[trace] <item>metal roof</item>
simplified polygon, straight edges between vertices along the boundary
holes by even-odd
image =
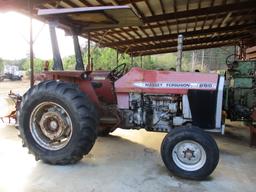
[[[72,34],[80,35],[86,32],[92,31],[96,31],[114,28],[120,28],[128,26],[140,26],[143,24],[139,18],[132,9],[128,6],[97,6],[93,7],[89,7],[69,8],[42,9],[38,9],[38,16],[44,17],[48,20],[54,22],[58,26],[64,28]]]
[[[90,33],[91,40],[99,43],[103,46],[115,48],[120,52],[126,52],[132,56],[159,54],[160,53],[175,52],[177,49],[177,38],[178,34],[184,34],[184,50],[191,50],[209,48],[230,45],[238,45],[241,41],[248,46],[256,45],[256,0],[61,0],[33,0],[35,14],[37,9],[51,8],[65,8],[126,5],[130,6],[140,18],[144,24],[141,26],[119,27],[112,29],[91,30]],[[0,8],[7,8],[11,7],[23,11],[28,11],[28,0],[0,0]],[[84,37],[88,37],[88,31],[81,31],[80,35]],[[72,17],[69,22],[73,22]]]

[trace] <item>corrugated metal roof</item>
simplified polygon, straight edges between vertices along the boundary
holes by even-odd
[[[251,46],[256,44],[256,38],[255,34],[256,28],[256,0],[61,0],[34,0],[34,10],[45,8],[62,8],[81,7],[104,6],[127,5],[133,9],[144,23],[142,26],[118,27],[113,29],[93,30],[90,31],[90,36],[92,40],[101,44],[101,46],[105,46],[114,48],[121,52],[126,52],[131,55],[137,56],[142,55],[147,55],[170,52],[176,52],[177,38],[178,34],[183,34],[185,38],[184,41],[184,50],[190,50],[217,47],[228,45],[237,45],[242,40],[244,44]],[[24,11],[28,11],[28,1],[24,0],[0,0],[0,8],[11,7]],[[81,36],[88,37],[88,30],[80,31]],[[76,19],[71,18],[71,22]]]

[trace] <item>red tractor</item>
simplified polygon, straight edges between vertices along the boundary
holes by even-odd
[[[19,113],[19,127],[24,144],[37,159],[50,164],[72,164],[77,162],[90,152],[98,135],[106,135],[117,128],[130,129],[144,129],[148,131],[167,133],[162,143],[161,150],[162,159],[167,169],[177,176],[190,179],[203,179],[212,173],[219,161],[219,150],[215,141],[206,131],[221,132],[223,128],[221,117],[224,79],[216,74],[192,73],[168,71],[146,70],[139,68],[133,68],[126,74],[126,64],[121,64],[111,71],[84,71],[76,34],[74,38],[76,58],[76,71],[64,71],[56,42],[55,26],[50,25],[51,37],[53,45],[54,61],[53,71],[44,71],[44,80],[30,88],[23,96]],[[53,18],[53,13],[48,10],[47,14],[41,10],[40,15],[49,15]],[[67,14],[67,10],[61,9],[57,13]],[[82,8],[88,13],[90,8]],[[79,14],[83,11],[80,7]]]

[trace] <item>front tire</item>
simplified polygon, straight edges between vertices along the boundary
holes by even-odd
[[[27,93],[23,97],[19,113],[19,126],[21,137],[25,146],[27,146],[30,152],[35,156],[36,160],[41,160],[50,164],[72,164],[78,161],[91,150],[95,142],[97,136],[96,127],[98,123],[98,116],[94,106],[86,95],[79,90],[76,85],[70,83],[66,83],[58,81],[44,81],[29,89]]]
[[[204,179],[212,173],[216,167],[218,163],[219,159],[219,152],[217,144],[211,136],[204,132],[200,129],[196,128],[177,128],[172,131],[166,135],[162,143],[161,149],[161,153],[163,161],[168,170],[178,177],[195,180],[200,180]]]

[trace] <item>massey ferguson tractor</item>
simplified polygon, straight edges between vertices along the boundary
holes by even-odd
[[[136,15],[126,6],[107,7],[45,10],[39,10],[39,15],[50,21],[50,28],[54,58],[53,70],[43,72],[43,80],[29,89],[23,96],[19,112],[19,129],[24,144],[37,160],[41,160],[46,163],[63,165],[76,163],[89,153],[93,146],[98,135],[106,135],[117,128],[130,129],[143,129],[154,132],[167,132],[161,146],[161,155],[166,168],[175,175],[183,178],[199,180],[205,178],[213,172],[219,162],[219,151],[216,142],[206,131],[223,132],[222,109],[224,86],[224,77],[216,74],[196,73],[168,71],[146,70],[135,67],[126,73],[126,64],[121,64],[111,71],[100,71],[84,70],[76,34],[74,38],[76,58],[76,71],[64,71],[58,48],[56,38],[55,28],[56,22],[52,20],[67,14],[89,14],[96,11],[117,10],[128,11]]]

